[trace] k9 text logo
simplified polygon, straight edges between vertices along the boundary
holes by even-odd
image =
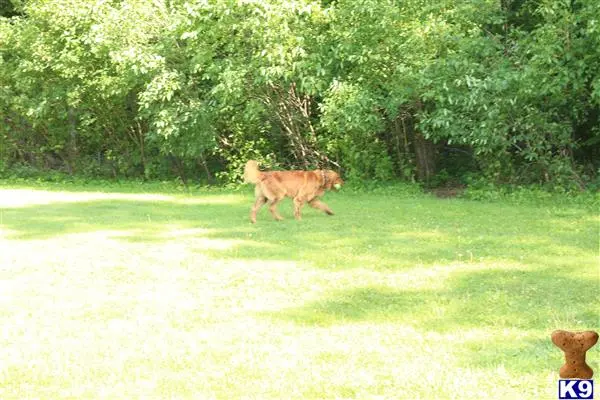
[[[568,379],[564,380],[559,380],[558,389],[558,399],[593,399],[593,380],[577,380],[575,379],[571,380]]]

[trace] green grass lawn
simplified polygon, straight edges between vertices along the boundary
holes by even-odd
[[[503,201],[489,203],[405,193],[372,194],[343,191],[324,197],[336,214],[332,218],[306,207],[301,222],[294,221],[289,199],[279,206],[285,221],[276,223],[265,208],[260,212],[256,226],[247,222],[253,191],[195,190],[192,194],[146,190],[141,185],[93,191],[84,187],[20,188],[0,185],[0,399],[106,398],[111,399],[200,398],[204,399],[455,398],[557,399],[558,370],[563,362],[562,352],[549,341],[552,330],[600,330],[599,211],[592,206],[547,201],[516,204]],[[599,344],[587,353],[589,364],[600,374],[600,348]]]

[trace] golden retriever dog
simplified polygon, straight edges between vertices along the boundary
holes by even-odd
[[[244,181],[255,185],[255,203],[251,210],[250,219],[252,223],[256,223],[256,215],[258,211],[265,203],[269,202],[269,209],[274,218],[279,221],[283,219],[276,209],[277,204],[286,197],[292,198],[294,205],[294,215],[297,220],[301,220],[301,209],[305,203],[330,215],[334,214],[327,205],[319,200],[326,190],[339,190],[344,183],[338,174],[332,170],[294,171],[260,171],[257,161],[251,160],[246,163],[244,171]]]

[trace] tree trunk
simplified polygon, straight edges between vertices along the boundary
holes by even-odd
[[[392,120],[390,120],[388,129],[389,133],[386,139],[388,148],[388,153],[394,162],[395,174],[403,179],[413,179],[414,177],[408,173],[408,168],[414,171],[414,151],[411,144],[413,134],[412,121],[409,115],[402,112]]]
[[[206,159],[202,153],[197,161],[198,165],[202,167],[204,170],[206,174],[208,183],[214,183],[214,180],[207,163]]]
[[[141,125],[138,120],[137,123],[137,137],[139,145],[140,154],[144,177],[146,176],[147,170],[147,163],[145,149],[145,138],[144,131]]]
[[[173,155],[175,166],[178,172],[177,173],[185,187],[188,188],[187,178],[186,177],[185,170],[185,166],[183,162],[183,160],[178,157]]]
[[[436,149],[434,143],[423,136],[422,133],[415,129],[416,121],[412,120],[410,129],[412,130],[413,135],[413,143],[415,151],[416,161],[416,172],[418,181],[428,183],[435,173],[435,163]],[[420,102],[417,102],[416,107],[416,111],[421,110],[423,106]]]
[[[77,120],[76,111],[70,106],[68,106],[67,114],[68,120],[69,138],[68,158],[67,166],[71,176],[75,171],[74,166],[78,157],[77,138]]]
[[[414,134],[414,143],[416,159],[417,179],[422,182],[427,182],[432,178],[435,173],[435,147],[433,142],[423,137],[422,133],[416,132]]]

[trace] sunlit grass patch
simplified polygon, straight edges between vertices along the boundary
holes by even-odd
[[[467,395],[478,398],[553,398],[562,354],[550,345],[549,336],[553,329],[599,329],[598,216],[586,208],[438,200],[425,196],[404,197],[343,192],[326,198],[337,214],[332,218],[310,209],[301,223],[293,220],[289,201],[280,206],[286,221],[276,223],[264,209],[256,226],[247,221],[253,193],[135,193],[132,187],[126,192],[97,193],[25,189],[22,200],[15,199],[15,190],[0,190],[0,337],[0,398],[315,398],[455,398]],[[592,349],[589,358],[593,368],[598,349]]]

